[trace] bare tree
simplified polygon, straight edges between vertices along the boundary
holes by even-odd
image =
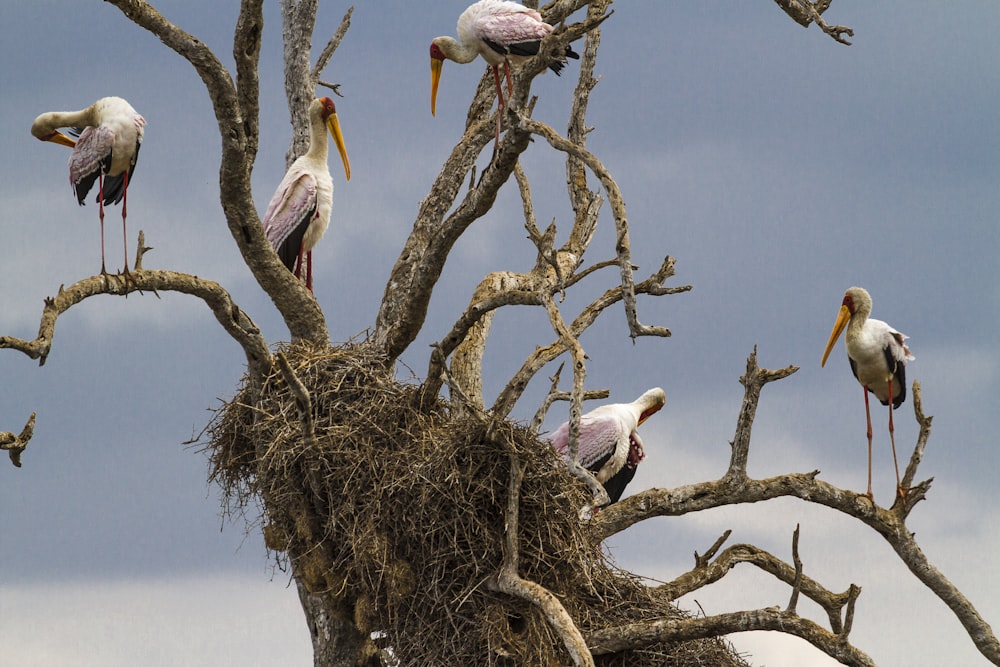
[[[582,520],[579,509],[605,492],[589,472],[571,464],[571,477],[535,433],[553,400],[571,401],[571,448],[575,448],[583,400],[607,394],[587,388],[582,332],[621,302],[630,335],[668,337],[669,329],[640,322],[637,296],[659,297],[687,292],[690,286],[667,286],[676,269],[670,256],[650,276],[635,276],[626,204],[612,174],[587,147],[586,116],[603,21],[611,19],[610,0],[554,0],[541,10],[546,22],[559,27],[517,72],[502,121],[505,132],[485,170],[476,174],[477,161],[494,141],[493,79],[485,74],[470,107],[467,125],[422,204],[388,281],[370,337],[335,348],[330,342],[324,315],[309,290],[282,265],[264,235],[251,195],[250,177],[258,145],[258,65],[263,24],[261,0],[243,0],[234,33],[235,78],[209,48],[142,0],[107,0],[192,64],[211,97],[221,139],[220,199],[232,237],[257,281],[281,312],[292,339],[273,354],[256,325],[220,284],[194,276],[141,266],[146,249],[141,232],[131,275],[88,277],[47,298],[35,340],[0,337],[0,348],[16,349],[45,363],[59,314],[97,294],[174,291],[201,298],[247,356],[247,374],[238,394],[212,421],[207,444],[215,478],[235,508],[261,507],[265,542],[295,581],[311,632],[316,665],[447,664],[745,664],[719,637],[742,630],[774,630],[799,636],[846,665],[875,664],[849,641],[858,586],[837,594],[806,575],[798,550],[799,530],[791,538],[792,564],[749,544],[724,547],[728,532],[696,558],[691,570],[655,588],[610,565],[599,549],[603,540],[646,518],[789,496],[835,509],[867,525],[886,539],[910,570],[952,609],[984,656],[1000,665],[1000,643],[967,599],[927,560],[904,522],[915,504],[926,497],[931,481],[913,482],[931,430],[916,383],[912,398],[920,432],[902,483],[911,491],[889,508],[818,479],[816,471],[756,480],[747,474],[751,430],[762,388],[797,371],[760,369],[753,350],[741,381],[745,389],[728,467],[719,479],[672,489],[649,489]],[[525,228],[538,253],[531,271],[485,275],[453,323],[431,322],[441,335],[428,355],[426,377],[407,384],[396,379],[396,362],[425,326],[429,300],[455,242],[493,206],[499,190],[513,179],[522,198]],[[318,0],[282,0],[286,92],[295,133],[287,160],[305,151],[308,104],[351,21],[350,10],[313,62],[310,52]],[[554,336],[529,355],[488,407],[482,384],[483,356],[494,312],[511,304],[544,307]],[[738,563],[750,563],[790,586],[786,606],[692,618],[673,606],[679,596],[721,579]],[[566,242],[556,247],[556,222],[541,230],[536,220],[529,181],[518,159],[533,140],[565,156],[567,194],[573,211]],[[583,50],[566,135],[533,118],[532,80],[570,43],[583,39]],[[569,357],[572,389],[560,391],[560,372],[530,428],[507,419],[531,380],[552,362]],[[812,23],[843,44],[853,31],[822,19],[831,1],[775,0],[781,9],[804,27]],[[577,313],[567,312],[562,297],[583,279],[606,269],[615,273],[606,290]],[[616,234],[606,259],[584,262],[606,202]],[[34,414],[19,435],[0,433],[0,445],[18,466],[34,427]],[[822,606],[828,627],[798,615],[796,602],[803,595]]]

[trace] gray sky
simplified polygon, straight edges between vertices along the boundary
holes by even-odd
[[[821,469],[821,479],[858,491],[866,485],[863,398],[838,345],[825,369],[818,364],[845,289],[856,283],[872,292],[875,316],[912,336],[908,378],[922,381],[925,410],[936,419],[920,475],[936,482],[908,522],[929,557],[991,622],[1000,620],[995,436],[998,390],[1000,143],[1000,12],[994,2],[835,2],[827,18],[857,30],[851,48],[790,22],[770,1],[620,3],[603,30],[598,85],[591,96],[589,146],[612,171],[626,198],[638,277],[654,271],[666,253],[678,258],[675,285],[693,284],[691,294],[639,301],[641,321],[671,327],[673,338],[629,341],[621,308],[609,310],[584,338],[591,388],[610,387],[615,400],[631,400],[649,386],[664,386],[669,404],[642,428],[649,455],[629,491],[713,479],[724,473],[742,394],[738,379],[755,344],[763,367],[802,366],[794,376],[763,391],[749,468],[754,476]],[[46,367],[9,350],[0,355],[0,430],[18,431],[33,410],[39,421],[22,470],[0,465],[0,652],[18,665],[311,664],[308,634],[286,574],[273,571],[257,533],[222,518],[204,455],[180,443],[195,436],[243,374],[243,356],[200,301],[166,294],[92,299],[62,315]],[[106,3],[52,1],[0,4],[0,195],[5,216],[0,231],[0,335],[35,336],[44,296],[99,269],[97,209],[77,206],[67,185],[67,150],[31,138],[30,121],[42,111],[79,109],[108,94],[126,97],[149,121],[129,205],[130,234],[147,232],[146,266],[184,271],[221,281],[274,344],[288,334],[238,256],[218,204],[218,135],[204,88],[189,65]],[[332,227],[316,252],[316,291],[335,341],[347,340],[372,324],[384,284],[418,207],[464,125],[465,111],[483,67],[446,63],[435,118],[429,114],[428,43],[434,36],[453,33],[463,3],[362,2],[325,78],[342,84],[338,110],[352,164],[352,182],[331,162],[336,187]],[[949,610],[911,575],[879,536],[830,510],[786,500],[646,522],[611,541],[619,564],[656,580],[676,577],[728,527],[732,543],[751,542],[789,560],[791,533],[799,522],[805,572],[834,590],[862,585],[852,641],[882,665],[986,664]],[[458,243],[434,296],[424,333],[403,360],[423,376],[428,344],[447,331],[485,271],[530,269],[535,255],[523,229],[515,186],[507,185],[493,210]],[[281,78],[278,3],[268,3],[261,69],[261,147],[253,179],[258,209],[263,210],[283,172],[290,131]],[[552,340],[543,312],[519,308],[499,315],[488,354],[487,393],[492,398],[534,346]],[[788,589],[746,566],[681,602],[708,614],[787,603]],[[570,219],[561,161],[538,140],[525,157],[540,222],[555,219],[565,234]],[[236,3],[160,2],[160,11],[229,59]],[[759,633],[732,638],[759,665],[829,664],[800,640]],[[577,68],[571,62],[563,77],[539,77],[536,117],[563,132]],[[873,410],[876,500],[888,505],[894,485],[884,408]],[[918,433],[909,399],[895,415],[900,458],[907,459]],[[586,280],[565,306],[580,305],[616,282],[613,270]],[[107,227],[109,267],[121,266],[120,211],[111,207]],[[606,216],[586,259],[593,262],[613,256],[612,224]],[[347,5],[324,2],[316,42],[333,32]],[[544,372],[515,412],[527,420],[547,385]],[[821,622],[823,613],[803,601],[800,611]],[[546,429],[565,418],[556,408]]]

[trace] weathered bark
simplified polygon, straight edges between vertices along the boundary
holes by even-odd
[[[18,435],[11,432],[0,432],[0,450],[7,450],[12,463],[16,467],[21,467],[21,462],[20,458],[21,454],[26,448],[28,443],[32,437],[36,418],[36,413],[32,413],[21,432]]]
[[[208,305],[219,323],[244,350],[251,374],[262,374],[270,364],[270,355],[266,343],[255,324],[218,283],[193,276],[172,271],[142,269],[141,264],[144,249],[141,241],[135,269],[126,275],[99,275],[83,279],[67,287],[61,287],[56,296],[46,298],[38,333],[35,339],[29,341],[7,336],[0,337],[0,348],[16,349],[44,365],[53,343],[56,323],[59,316],[73,306],[90,297],[101,294],[124,296],[133,293],[172,291],[198,297]]]

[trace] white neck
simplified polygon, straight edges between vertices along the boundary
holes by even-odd
[[[68,127],[86,127],[94,124],[93,117],[93,107],[89,107],[81,111],[63,112],[50,112],[42,114],[33,122],[32,133],[36,136],[42,136],[51,132],[59,128]]]
[[[434,41],[448,59],[461,64],[471,63],[479,54],[478,49],[474,46],[469,46],[450,37],[438,37]]]
[[[328,147],[326,126],[320,115],[310,118],[310,143],[309,148],[304,156],[312,160],[316,160],[326,162],[328,157]]]

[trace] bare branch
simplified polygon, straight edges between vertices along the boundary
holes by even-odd
[[[922,403],[921,384],[917,381],[913,381],[911,391],[915,417],[919,427],[919,433],[915,447],[901,482],[902,487],[908,490],[904,499],[902,509],[904,517],[909,514],[915,504],[924,498],[932,478],[914,488],[911,487],[928,441],[933,417],[924,415]]]
[[[279,351],[274,355],[280,372],[295,400],[296,407],[302,427],[302,439],[308,447],[315,447],[315,429],[312,402],[309,390],[301,381],[291,367],[284,352]]]
[[[172,291],[191,295],[203,299],[225,330],[243,347],[250,371],[254,377],[264,377],[269,366],[270,355],[265,341],[256,325],[233,301],[228,292],[217,283],[190,275],[171,271],[138,269],[126,275],[99,275],[83,279],[66,288],[61,287],[55,297],[46,298],[37,337],[33,341],[6,336],[0,337],[0,348],[17,349],[43,365],[51,349],[57,318],[71,307],[90,297],[101,294],[124,296],[134,292]]]
[[[565,347],[569,350],[573,366],[573,388],[571,393],[567,459],[569,472],[585,483],[594,498],[593,504],[598,507],[608,504],[610,499],[604,487],[590,471],[580,465],[578,457],[579,447],[580,421],[582,414],[582,402],[584,394],[584,383],[586,375],[585,354],[583,348],[578,339],[567,327],[551,295],[544,295],[544,304],[552,326],[556,331]]]
[[[714,551],[728,535],[728,530],[703,557],[696,554],[696,564],[693,569],[658,587],[656,591],[672,601],[720,580],[741,563],[751,564],[792,587],[796,584],[796,569],[766,551],[749,544],[737,544],[726,549],[713,560]],[[798,578],[800,591],[823,608],[829,618],[831,630],[835,633],[842,632],[841,611],[850,600],[850,591],[838,594],[830,591],[808,576],[802,575]]]
[[[554,376],[550,378],[551,384],[549,391],[532,420],[529,426],[530,430],[537,433],[545,419],[548,410],[552,403],[557,400],[566,401],[572,401],[572,392],[558,391],[558,384],[563,366],[561,363]],[[610,391],[606,389],[584,391],[583,400],[594,400],[605,399],[610,396]]]
[[[670,332],[667,328],[644,325],[639,322],[635,304],[635,288],[632,270],[630,242],[624,200],[616,183],[602,163],[591,153],[581,146],[562,137],[546,125],[521,115],[519,119],[519,127],[545,138],[553,148],[569,153],[578,158],[597,175],[600,180],[611,205],[617,231],[616,250],[621,276],[623,299],[630,331],[630,335],[634,338],[642,335],[669,336]]]
[[[874,667],[875,663],[863,652],[843,641],[841,637],[826,630],[815,623],[796,614],[774,608],[735,612],[711,616],[680,619],[662,619],[645,622],[639,622],[592,632],[587,635],[587,640],[592,652],[595,656],[643,647],[658,642],[676,642],[718,636],[735,632],[759,630],[779,631],[800,637],[828,655],[847,665]]]
[[[33,431],[35,424],[36,414],[33,412],[20,433],[16,435],[11,432],[0,432],[0,450],[7,450],[12,464],[16,467],[21,467],[21,454],[26,448],[28,443],[33,435]]]
[[[782,379],[797,371],[799,367],[791,366],[775,371],[760,368],[757,364],[757,351],[756,346],[747,361],[747,371],[739,380],[745,389],[744,397],[737,425],[736,435],[732,443],[732,453],[729,468],[725,477],[735,482],[747,478],[746,470],[748,459],[752,427],[762,387],[769,382]]]
[[[843,36],[854,37],[854,32],[850,27],[837,25],[832,26],[826,23],[821,15],[832,4],[832,0],[775,0],[776,4],[790,17],[797,23],[806,28],[812,23],[816,24],[822,31],[841,44],[848,45],[852,44]]]
[[[523,475],[520,459],[513,453],[509,456],[510,464],[507,504],[505,510],[505,533],[503,547],[503,563],[495,581],[490,582],[493,589],[524,599],[538,607],[545,615],[554,631],[560,636],[575,665],[585,667],[592,667],[594,662],[584,638],[563,605],[559,601],[557,597],[539,584],[521,578],[518,573],[519,548],[518,544],[519,536],[518,531],[520,487]]]
[[[697,551],[694,554],[696,568],[701,568],[708,564],[731,534],[731,530],[727,529],[706,552],[703,556],[700,556]],[[675,596],[670,599],[673,599],[678,596]]]
[[[319,79],[327,65],[349,29],[354,8],[353,6],[348,8],[337,29],[334,34],[321,51],[311,74],[311,78],[318,83],[321,83]]]
[[[567,350],[562,339],[558,339],[549,345],[537,348],[527,359],[501,392],[491,409],[498,414],[508,414],[522,394],[528,383],[541,368],[561,355]],[[590,326],[605,309],[621,300],[623,291],[619,286],[605,292],[582,311],[567,328],[571,334],[578,337],[586,328]],[[635,287],[635,294],[665,295],[690,291],[690,286],[671,288],[664,287],[663,283],[674,274],[674,258],[667,257],[657,272]],[[572,278],[567,283],[567,287],[574,282]]]
[[[803,574],[803,566],[799,554],[798,547],[800,531],[800,526],[797,524],[793,533],[792,548],[794,571],[794,577],[791,597],[785,611],[795,612],[802,584]]]
[[[263,0],[243,0],[234,35],[233,54],[236,65],[236,83],[237,99],[244,123],[247,151],[246,159],[251,170],[255,161],[259,140],[259,86],[258,69],[264,23],[262,10]]]

